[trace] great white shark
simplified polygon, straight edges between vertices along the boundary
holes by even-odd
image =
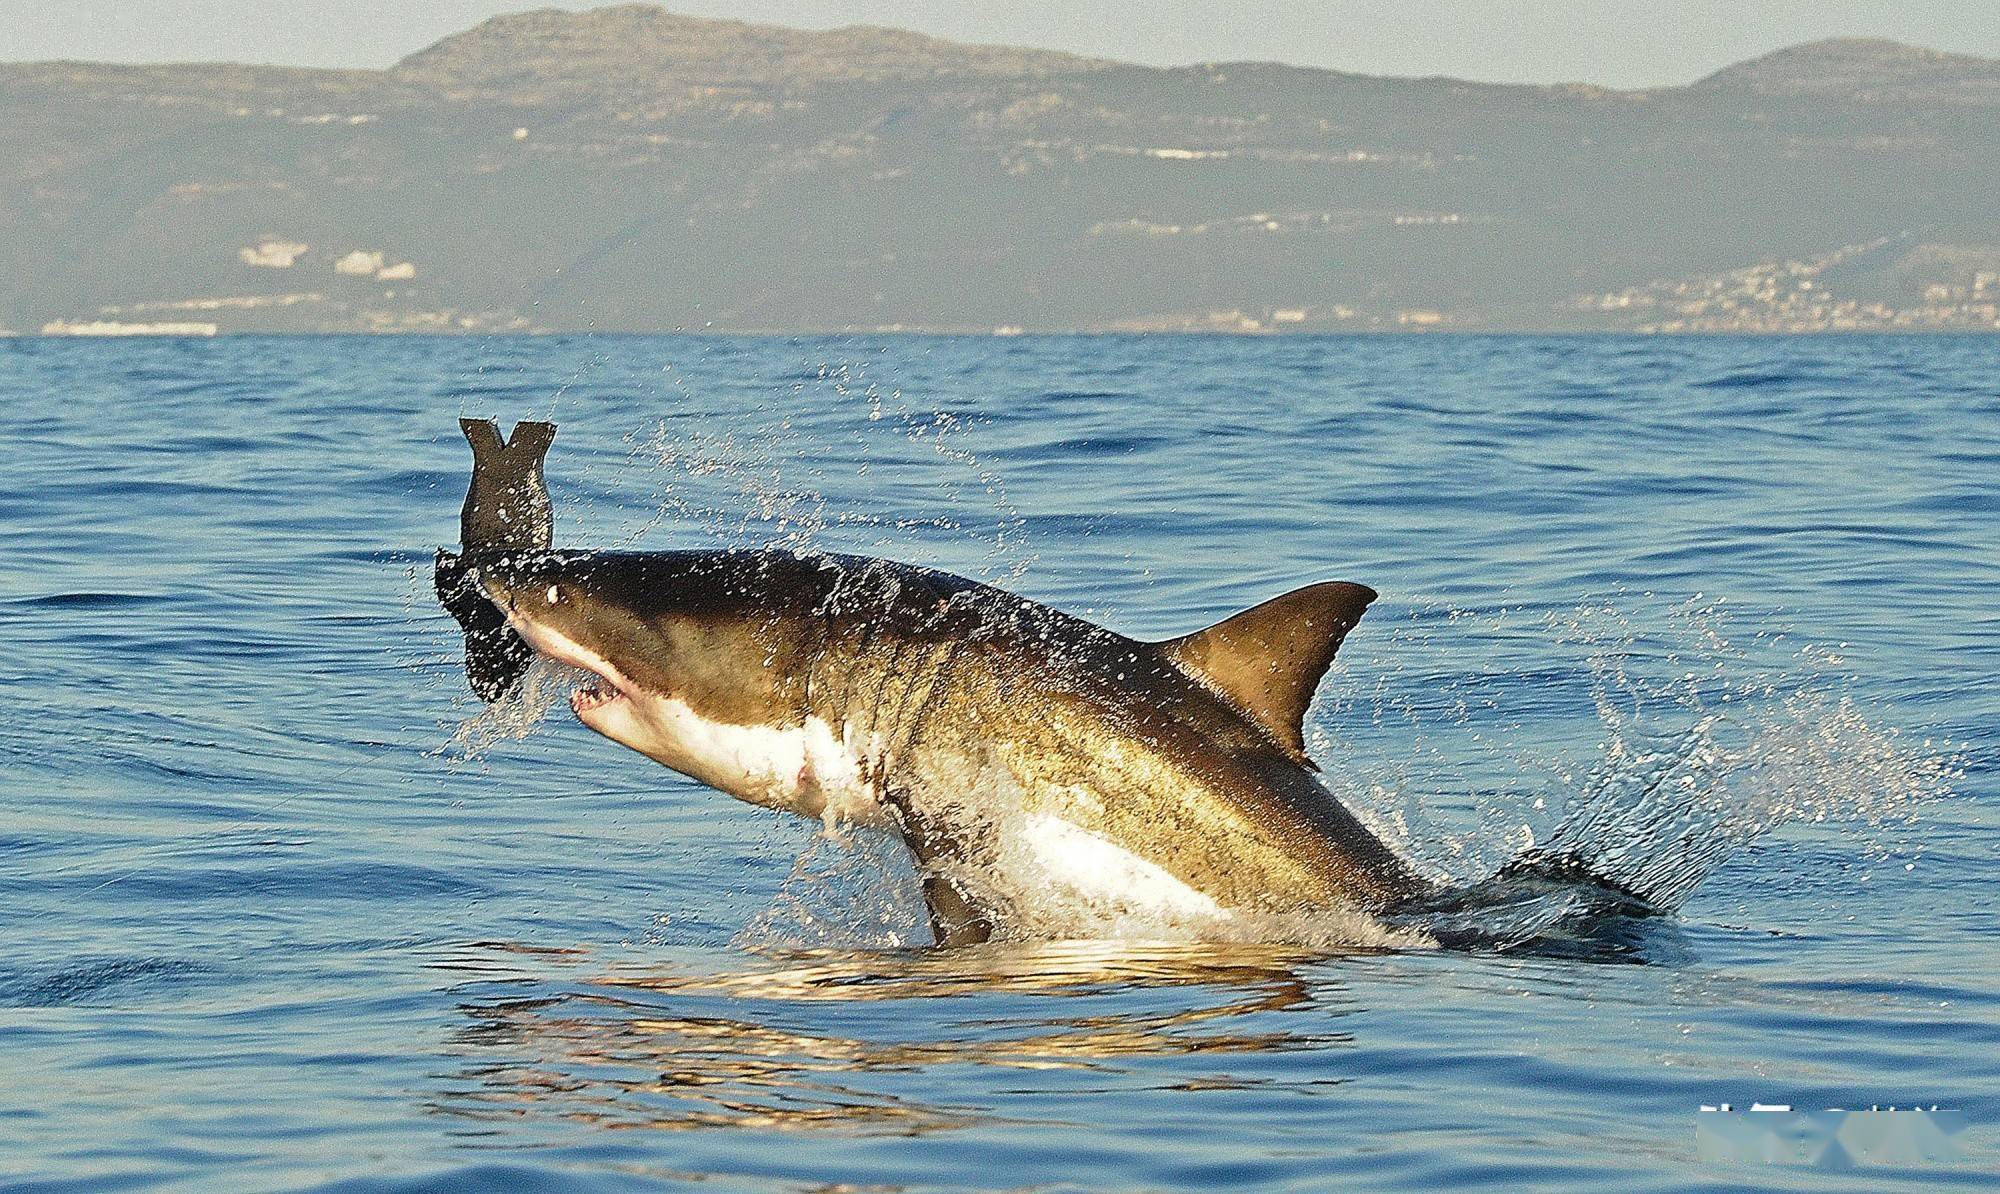
[[[940,945],[1067,931],[1038,918],[1052,891],[1110,908],[1131,907],[1207,922],[1266,917],[1382,917],[1435,900],[1445,888],[1393,849],[1316,777],[1302,725],[1322,676],[1377,594],[1365,585],[1333,580],[1298,587],[1206,628],[1158,642],[1137,639],[995,587],[928,568],[881,559],[762,550],[631,552],[555,550],[541,464],[555,428],[525,422],[506,443],[491,422],[462,420],[476,463],[461,522],[462,553],[438,553],[437,593],[466,630],[468,677],[489,701],[510,692],[535,654],[588,674],[569,699],[582,724],[682,774],[753,804],[825,820],[883,826],[908,843]]]

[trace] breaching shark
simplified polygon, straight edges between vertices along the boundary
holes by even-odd
[[[943,946],[1064,931],[1035,919],[1053,889],[1087,902],[1199,919],[1387,915],[1437,896],[1443,887],[1398,853],[1314,776],[1302,724],[1321,678],[1377,593],[1362,584],[1333,581],[1305,585],[1189,635],[1145,642],[981,582],[892,560],[767,550],[556,551],[541,467],[555,427],[522,422],[507,443],[491,421],[460,420],[476,458],[461,522],[462,553],[438,553],[437,594],[466,632],[468,677],[488,701],[511,692],[536,654],[588,674],[569,702],[584,725],[680,773],[750,803],[828,821],[879,825],[901,836],[914,858],[936,939]]]

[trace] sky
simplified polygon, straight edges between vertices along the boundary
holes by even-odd
[[[1619,88],[1688,83],[1721,67],[1792,44],[1827,37],[1884,37],[1937,49],[2000,58],[2000,4],[1992,0],[1369,0],[1091,0],[929,0],[673,0],[671,11],[815,28],[873,24],[912,29],[957,40],[1035,46],[1155,65],[1253,59],[1387,75],[1445,75],[1493,82],[1587,82]],[[63,58],[121,62],[224,61],[377,68],[496,13],[539,7],[590,8],[596,4],[530,0],[0,0],[0,61]]]

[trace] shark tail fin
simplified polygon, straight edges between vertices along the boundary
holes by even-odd
[[[1286,593],[1200,631],[1156,644],[1157,650],[1182,671],[1219,694],[1264,729],[1291,758],[1310,767],[1303,739],[1303,719],[1317,686],[1346,636],[1378,594],[1365,586],[1344,582],[1323,582]]]
[[[1601,889],[1633,911],[1643,910],[1642,914],[1652,914],[1658,909],[1647,897],[1606,872],[1610,869],[1594,865],[1575,851],[1530,847],[1502,866],[1493,878],[1501,882],[1531,880]]]

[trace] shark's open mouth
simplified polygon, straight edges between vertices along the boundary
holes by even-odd
[[[582,674],[569,696],[572,710],[579,716],[630,698],[631,690],[619,671],[604,658],[574,641],[556,629],[524,614],[503,588],[498,591],[482,582],[488,597],[505,617],[509,626],[542,658],[558,665],[575,669]]]
[[[573,670],[577,680],[568,697],[572,710],[580,719],[586,714],[629,699],[630,694],[613,669],[600,658],[558,635],[531,632],[526,636],[542,658]]]
[[[625,693],[610,681],[600,676],[593,675],[579,684],[570,694],[570,703],[573,711],[579,715],[628,698]]]

